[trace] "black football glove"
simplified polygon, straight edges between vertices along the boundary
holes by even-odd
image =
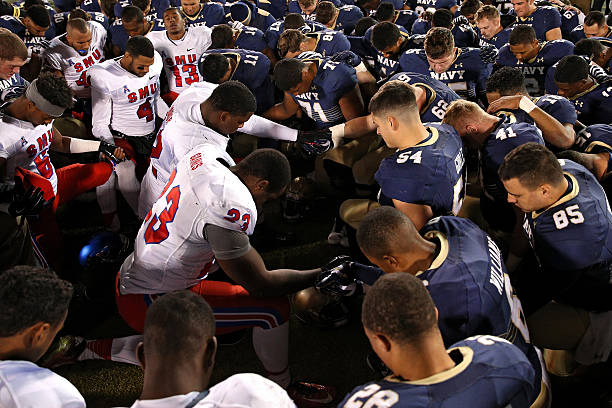
[[[321,130],[307,131],[298,131],[297,143],[300,148],[301,152],[305,158],[314,158],[332,149],[334,146],[331,136],[331,131],[328,129],[319,129]]]
[[[496,60],[498,55],[498,51],[496,47],[490,44],[481,44],[480,49],[480,53],[481,61],[486,64],[491,63],[495,63]]]
[[[98,151],[104,154],[109,158],[116,164],[122,161],[114,155],[114,152],[117,147],[117,146],[108,143],[103,141],[100,141],[100,145]]]
[[[333,258],[331,261],[321,268],[321,272],[315,284],[315,288],[325,294],[337,297],[349,296],[355,293],[361,282],[356,281],[351,275],[350,269],[353,262],[350,257],[344,255]]]
[[[335,62],[343,62],[353,67],[357,67],[361,62],[361,58],[357,55],[351,51],[346,50],[337,53],[333,55],[330,59]]]
[[[51,198],[49,201],[45,201],[43,192],[41,188],[31,186],[26,191],[21,183],[17,183],[13,192],[13,199],[8,208],[9,214],[15,217],[20,216],[37,216],[43,209],[43,208],[52,203],[55,197]]]

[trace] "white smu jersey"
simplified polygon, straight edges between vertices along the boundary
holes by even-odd
[[[92,38],[87,55],[81,55],[72,47],[65,42],[66,34],[56,37],[50,42],[50,47],[43,52],[43,56],[46,65],[62,72],[69,86],[73,91],[76,97],[86,99],[91,98],[91,92],[87,75],[88,69],[97,63],[104,61],[104,47],[106,40],[107,32],[101,24],[90,20],[88,23],[92,34]]]
[[[0,408],[36,408],[44,406],[46,408],[85,408],[86,404],[80,393],[68,380],[49,370],[27,361],[0,361]]]
[[[198,67],[198,62],[202,53],[208,49],[211,44],[211,28],[204,26],[196,27],[192,26],[187,28],[183,38],[176,40],[172,40],[168,38],[167,31],[152,31],[145,36],[152,42],[156,51],[161,55],[170,92],[180,93],[194,83],[201,81],[201,77]]]
[[[20,120],[4,114],[0,122],[0,158],[7,159],[7,180],[13,180],[15,167],[20,167],[38,174],[48,180],[52,187],[54,194],[57,194],[57,175],[54,167],[50,160],[49,153],[49,149],[54,135],[53,124],[34,126],[29,122]],[[0,180],[1,183],[6,180]]]
[[[295,408],[295,404],[289,397],[285,390],[275,383],[259,375],[250,373],[240,373],[232,376],[210,388],[209,392],[193,407],[196,408]],[[192,393],[154,400],[137,400],[130,408],[183,408],[200,395],[197,391]]]
[[[124,69],[120,63],[120,57],[97,64],[89,70],[93,110],[93,135],[106,141],[112,141],[112,137],[109,127],[128,136],[145,136],[151,134],[155,128],[155,117],[158,113],[160,98],[159,79],[163,65],[160,55],[155,51],[154,61],[146,75],[140,77]],[[167,108],[158,114],[163,115],[167,112]]]
[[[209,223],[229,230],[242,231],[249,235],[253,232],[257,219],[257,209],[250,191],[232,171],[219,161],[219,148],[204,143],[192,150],[179,161],[164,190],[147,215],[136,237],[134,251],[124,262],[120,271],[120,293],[125,294],[156,294],[185,289],[198,283],[218,268],[211,248],[204,235],[204,226]]]

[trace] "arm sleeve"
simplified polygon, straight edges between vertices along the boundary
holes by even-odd
[[[295,141],[297,138],[298,131],[272,121],[257,115],[252,115],[250,119],[246,122],[241,130],[244,133],[259,137],[288,141]]]
[[[108,143],[114,143],[114,139],[110,131],[110,121],[112,110],[112,99],[110,93],[105,92],[97,87],[93,86],[91,87],[92,101],[92,120],[93,124],[92,133],[95,137]]]
[[[169,109],[168,105],[165,102],[161,97],[161,92],[157,92],[155,99],[156,108],[157,116],[162,119],[164,119]]]
[[[243,232],[230,230],[211,224],[206,224],[204,228],[204,234],[211,247],[216,258],[220,260],[226,260],[238,258],[246,254],[251,248],[248,236]]]

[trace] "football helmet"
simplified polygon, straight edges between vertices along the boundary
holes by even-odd
[[[129,240],[123,235],[108,231],[104,231],[94,235],[86,245],[80,250],[79,257],[79,263],[84,267],[96,263],[110,263],[121,262],[129,252]]]
[[[316,190],[314,182],[306,177],[295,177],[290,183],[282,200],[283,213],[283,217],[286,221],[293,222],[303,218],[308,209],[311,202],[314,199]]]

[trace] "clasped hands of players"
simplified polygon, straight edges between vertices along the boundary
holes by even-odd
[[[114,164],[121,162],[129,158],[123,149],[112,144],[100,140],[100,145],[98,150],[103,158],[110,160]]]
[[[360,264],[353,261],[349,256],[342,255],[334,258],[329,262],[323,266],[315,284],[315,288],[325,294],[337,298],[353,295],[361,286],[362,282],[356,279],[354,268]]]
[[[298,130],[297,143],[303,156],[308,159],[314,158],[334,148],[334,144],[332,140],[332,134],[330,129],[326,128],[325,129],[321,129],[309,131]]]

